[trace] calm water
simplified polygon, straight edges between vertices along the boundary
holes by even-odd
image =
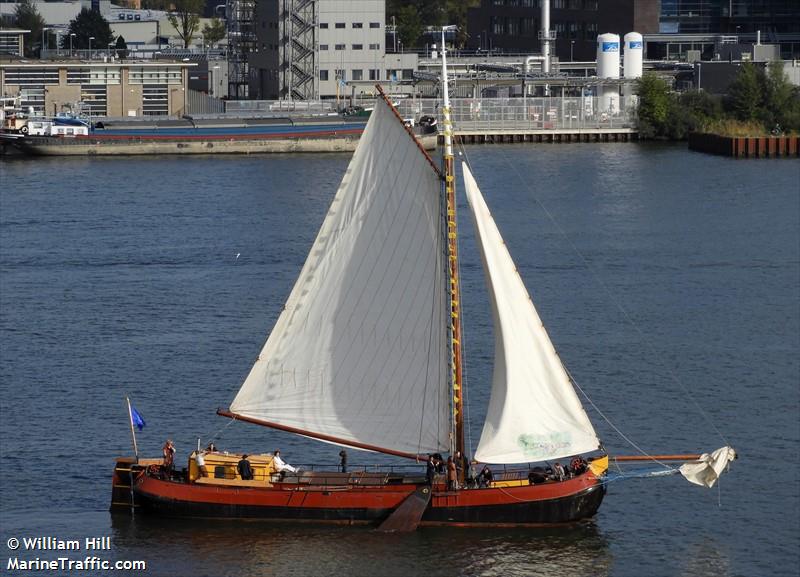
[[[718,489],[704,490],[675,477],[615,482],[594,522],[559,530],[422,530],[410,535],[384,536],[365,529],[272,526],[265,523],[193,523],[110,516],[108,509],[113,458],[132,453],[124,397],[129,394],[148,424],[138,438],[142,453],[156,456],[165,437],[174,438],[182,459],[197,441],[221,433],[220,448],[260,453],[279,447],[290,462],[336,462],[336,448],[216,417],[215,408],[229,405],[291,287],[349,159],[342,155],[125,159],[45,159],[0,162],[0,549],[13,537],[48,535],[64,539],[111,535],[114,549],[103,558],[147,560],[149,575],[419,575],[796,576],[800,559],[800,468],[797,459],[800,436],[800,161],[736,161],[691,153],[678,146],[585,145],[472,147],[467,150],[474,172],[564,362],[602,414],[634,442],[652,453],[709,450],[730,442],[742,455]],[[478,444],[493,356],[490,322],[469,221],[462,211],[464,298],[472,447]],[[594,409],[584,403],[611,453],[635,452]],[[57,558],[56,552],[21,552],[18,558]],[[351,454],[351,462],[373,462],[372,456]]]

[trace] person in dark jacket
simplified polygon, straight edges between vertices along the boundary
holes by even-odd
[[[346,450],[342,449],[339,454],[340,460],[340,470],[343,474],[347,472],[347,455]]]
[[[252,480],[254,476],[252,470],[251,465],[247,458],[248,456],[247,454],[243,454],[242,458],[238,463],[237,468],[240,476],[242,480]]]
[[[435,461],[433,455],[429,455],[426,465],[426,480],[427,484],[432,485],[433,483],[436,471],[436,466]]]

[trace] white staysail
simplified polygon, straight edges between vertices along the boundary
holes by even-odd
[[[492,390],[486,419],[475,457],[479,462],[511,464],[557,459],[598,449],[600,443],[532,302],[469,168],[463,164],[466,195],[472,211],[492,308],[495,334],[495,354]]]
[[[737,458],[735,450],[731,447],[725,446],[714,451],[710,454],[702,454],[697,463],[686,463],[680,467],[680,473],[689,481],[695,484],[711,488],[719,478],[727,469],[730,463]]]
[[[440,177],[388,105],[379,99],[298,279],[258,359],[230,407],[232,413],[342,440],[408,453],[447,451],[449,446],[448,345],[448,311]]]

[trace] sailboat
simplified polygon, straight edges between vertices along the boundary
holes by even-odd
[[[119,459],[115,468],[112,509],[176,516],[242,518],[376,525],[388,531],[435,525],[478,526],[531,526],[570,523],[593,517],[604,499],[609,459],[540,318],[468,165],[463,165],[464,186],[474,226],[494,323],[494,371],[486,418],[473,461],[495,472],[478,485],[465,456],[464,390],[455,169],[445,56],[442,52],[444,146],[441,165],[429,156],[379,86],[380,96],[300,274],[257,359],[230,406],[217,414],[349,448],[372,451],[410,460],[412,466],[360,471],[291,470],[274,454],[246,456],[252,475],[241,470],[242,455],[196,450],[181,473],[172,470],[159,459]],[[710,485],[736,454],[727,446],[711,455],[689,455],[685,473],[695,482]],[[459,458],[455,475],[436,473],[433,454]]]

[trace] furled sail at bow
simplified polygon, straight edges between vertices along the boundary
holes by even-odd
[[[492,390],[486,419],[475,457],[480,462],[509,464],[550,460],[595,450],[600,443],[532,302],[469,168],[464,163],[463,168],[466,194],[473,216],[492,308],[495,334],[495,355]]]
[[[443,452],[449,448],[448,343],[448,311],[440,177],[387,103],[379,99],[298,279],[264,347],[230,408],[232,413],[317,434],[402,452]]]

